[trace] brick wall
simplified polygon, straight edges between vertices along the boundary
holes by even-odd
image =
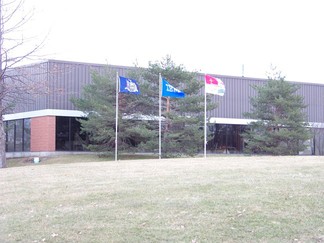
[[[31,152],[50,152],[55,151],[55,143],[56,143],[55,139],[56,121],[56,117],[54,116],[46,116],[42,117],[37,117],[31,118],[31,149],[30,147]]]

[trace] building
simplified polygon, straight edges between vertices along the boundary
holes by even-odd
[[[47,88],[44,94],[33,97],[26,97],[26,102],[18,104],[12,113],[4,115],[7,134],[7,143],[6,147],[8,156],[26,156],[32,154],[46,154],[61,151],[78,151],[82,150],[79,137],[80,125],[76,119],[85,116],[82,112],[75,109],[70,100],[73,97],[79,97],[83,87],[91,82],[91,76],[93,71],[103,74],[108,65],[49,60],[40,63],[19,68],[32,77],[32,81]],[[215,134],[213,141],[209,141],[208,149],[212,152],[223,152],[225,147],[226,152],[243,152],[243,141],[240,135],[250,121],[243,117],[243,113],[250,110],[249,97],[254,96],[255,92],[251,85],[265,83],[266,79],[262,79],[217,75],[212,75],[222,79],[226,86],[226,96],[213,96],[212,100],[219,103],[218,108],[209,112],[210,122],[209,130]],[[298,92],[304,97],[304,102],[308,106],[305,111],[308,117],[308,121],[314,129],[314,137],[310,142],[311,154],[324,155],[324,84],[304,83],[297,83],[301,86]],[[132,67],[118,66],[108,66],[117,72],[124,77]],[[204,77],[202,73],[198,78],[204,83]]]

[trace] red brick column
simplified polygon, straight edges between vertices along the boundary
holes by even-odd
[[[30,151],[33,152],[51,152],[55,151],[56,147],[55,145],[56,143],[55,139],[56,123],[56,117],[54,116],[44,116],[42,117],[37,117],[31,118],[31,145]]]

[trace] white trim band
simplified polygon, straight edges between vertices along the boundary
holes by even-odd
[[[255,121],[257,120],[250,119],[246,119],[230,118],[220,118],[212,117],[209,119],[209,123],[224,124],[241,125],[247,125],[251,122]]]
[[[48,116],[55,116],[74,117],[86,117],[86,115],[84,112],[76,110],[67,110],[49,109],[45,109],[43,110],[39,110],[35,111],[25,112],[11,114],[3,115],[3,119],[4,121],[21,119],[37,117]]]
[[[251,119],[247,119],[229,118],[219,118],[213,117],[209,119],[209,123],[223,124],[240,125],[250,125],[248,124],[252,122],[258,120]],[[313,122],[309,122],[309,127],[314,128],[324,128],[324,123]]]

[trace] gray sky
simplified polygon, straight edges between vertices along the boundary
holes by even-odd
[[[190,71],[198,71],[206,73],[241,76],[244,63],[244,76],[249,77],[266,78],[266,72],[270,70],[270,64],[276,66],[288,80],[318,83],[324,83],[324,33],[323,29],[324,21],[324,1],[319,0],[138,0],[26,0],[25,9],[34,8],[34,16],[26,33],[42,38],[47,35],[45,45],[41,52],[48,58],[86,62],[131,66],[136,62],[141,66],[147,67],[148,61],[156,61],[167,55],[171,55],[172,59],[178,64],[182,64]]]

